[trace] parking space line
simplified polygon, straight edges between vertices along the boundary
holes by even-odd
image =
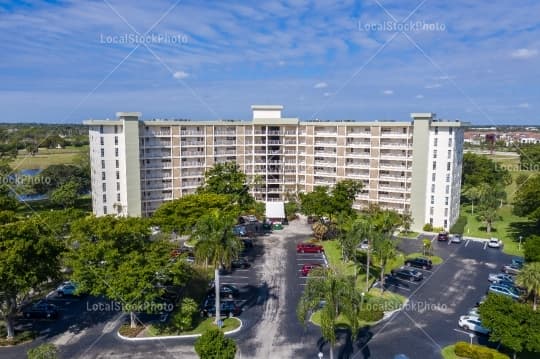
[[[467,247],[470,242],[470,240],[467,240],[465,244],[465,247]]]
[[[243,285],[245,286],[249,285],[248,283],[244,283],[232,282],[228,282],[224,283],[222,282],[219,284],[223,284],[234,285],[239,286]]]
[[[245,272],[250,271],[250,269],[235,269],[234,272]]]
[[[249,279],[249,277],[243,276],[235,276],[229,275],[223,276],[224,275],[220,276],[220,280],[223,279],[230,278],[234,278]]]
[[[486,250],[488,242],[486,241],[484,244],[483,249]]]
[[[317,260],[324,261],[324,259],[322,258],[297,258],[297,261],[312,261]]]
[[[458,329],[454,328],[453,330],[460,333],[467,335],[473,334],[475,336],[477,335],[471,332],[467,332],[460,329]]]

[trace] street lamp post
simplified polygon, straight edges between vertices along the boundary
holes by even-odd
[[[473,343],[473,339],[475,335],[471,333],[469,333],[470,343],[471,347]]]
[[[320,352],[318,354],[318,358],[321,359],[322,359],[324,355],[322,354],[324,353]]]
[[[521,250],[522,238],[521,234],[519,237],[519,244],[518,249]]]

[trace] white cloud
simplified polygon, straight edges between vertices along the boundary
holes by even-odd
[[[445,75],[441,76],[440,75],[437,79],[445,81],[446,80],[450,80],[455,78],[455,76]]]
[[[516,106],[519,108],[527,109],[530,108],[530,104],[528,103],[520,103],[520,104]]]
[[[437,83],[435,84],[430,84],[425,86],[426,89],[430,89],[439,88],[443,85]]]
[[[328,97],[332,94],[328,92],[325,92],[323,95],[323,96]]]
[[[538,54],[538,50],[534,49],[521,48],[516,50],[511,53],[511,57],[519,59],[526,59],[534,57]]]
[[[183,71],[178,71],[173,74],[173,76],[174,78],[179,79],[184,79],[188,77],[189,75],[189,74]]]
[[[419,94],[415,96],[417,97],[415,98],[419,99],[423,99],[425,97],[421,94]]]
[[[393,95],[394,93],[394,91],[392,90],[384,90],[383,93],[385,95]]]
[[[314,85],[314,88],[319,89],[325,88],[329,86],[328,85],[326,82],[319,82]]]

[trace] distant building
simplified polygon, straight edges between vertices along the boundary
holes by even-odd
[[[149,216],[163,203],[194,192],[204,182],[204,172],[217,163],[235,161],[250,179],[262,178],[264,183],[250,189],[257,200],[267,202],[286,201],[288,194],[312,191],[316,185],[332,186],[343,179],[353,179],[363,182],[364,190],[357,197],[354,205],[358,210],[372,204],[401,212],[410,212],[414,220],[413,228],[418,230],[426,223],[449,229],[459,216],[464,127],[462,122],[437,120],[434,113],[411,113],[412,121],[397,122],[301,121],[297,118],[282,118],[282,106],[252,106],[252,120],[248,121],[141,120],[141,113],[120,111],[116,120],[88,120],[92,174],[92,194],[93,210],[95,215]]]

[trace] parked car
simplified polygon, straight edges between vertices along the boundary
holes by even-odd
[[[516,266],[517,267],[521,268],[522,266],[523,268],[524,263],[524,259],[520,258],[514,258],[513,260],[512,258],[511,264]]]
[[[460,234],[453,234],[455,235],[451,235],[451,239],[450,242],[453,243],[461,243],[462,241],[462,235]]]
[[[297,252],[300,253],[320,253],[324,252],[324,250],[323,246],[311,243],[299,243],[296,248]]]
[[[241,308],[236,305],[234,301],[220,301],[220,314],[223,316],[227,316],[229,317],[234,316],[238,316],[241,312]],[[212,298],[207,298],[203,304],[201,312],[201,315],[204,316],[212,317],[216,315],[216,311],[215,300]]]
[[[239,293],[239,290],[235,286],[227,284],[222,284],[224,285],[220,285],[220,297],[223,298],[228,298],[230,299],[238,297]],[[207,291],[208,297],[212,298],[215,297],[215,287],[212,285],[208,292]]]
[[[493,248],[500,248],[502,244],[500,240],[496,238],[492,237],[488,242],[488,247]]]
[[[26,306],[22,311],[22,315],[26,318],[54,319],[59,317],[59,313],[58,308],[54,305],[44,300],[41,300],[33,304]]]
[[[357,250],[366,251],[369,249],[369,241],[366,239],[365,239],[357,246]]]
[[[418,257],[418,258],[407,259],[405,262],[405,265],[410,267],[414,267],[421,268],[425,270],[431,269],[432,267],[432,261],[426,258],[422,258]]]
[[[459,319],[458,324],[461,328],[485,335],[489,334],[490,330],[484,327],[483,327],[479,317],[477,316],[461,316]]]
[[[77,288],[78,286],[74,283],[70,281],[68,281],[63,283],[55,289],[58,296],[72,296],[76,295]]]
[[[490,273],[488,277],[488,281],[494,283],[504,280],[505,281],[509,281],[513,282],[514,281],[514,277],[508,274],[502,273]]]
[[[468,313],[467,316],[470,316],[479,317],[478,307],[474,307],[476,308],[472,308]]]
[[[311,271],[312,270],[316,268],[322,268],[322,265],[320,264],[304,264],[300,270],[302,275],[304,276],[308,276]]]
[[[393,276],[411,281],[419,281],[423,279],[423,275],[420,271],[413,269],[395,269],[397,270],[392,270],[391,273]]]
[[[521,272],[521,266],[513,264],[509,264],[511,265],[506,265],[501,268],[502,272],[509,274],[515,275]]]
[[[231,267],[234,268],[246,269],[251,267],[251,264],[244,258],[238,258],[240,259],[233,260],[231,263]]]
[[[238,236],[246,236],[247,234],[247,230],[245,226],[241,225],[237,225],[233,227],[233,233]]]
[[[508,287],[500,285],[490,285],[488,291],[488,292],[507,296],[513,299],[520,299],[520,294],[518,290],[512,287]]]
[[[254,244],[253,239],[251,238],[243,238],[242,241],[244,248],[253,248]]]
[[[440,232],[437,237],[437,240],[440,241],[447,241],[449,237],[448,234],[448,232]]]

